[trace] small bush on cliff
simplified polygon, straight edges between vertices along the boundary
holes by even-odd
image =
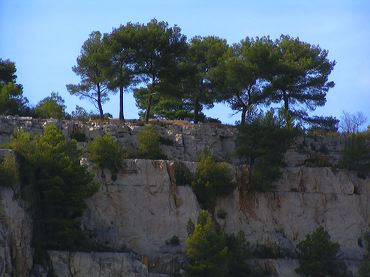
[[[176,161],[174,165],[174,173],[175,177],[176,185],[181,186],[187,185],[191,185],[193,178],[192,174],[189,169],[184,163],[180,161]]]
[[[187,269],[187,276],[194,277],[206,277],[247,276],[250,272],[248,267],[245,263],[245,259],[249,256],[248,244],[246,242],[242,233],[237,236],[232,235],[230,236],[226,235],[221,231],[219,229],[210,215],[206,211],[202,210],[199,216],[197,225],[186,241],[186,255],[189,262]]]
[[[102,168],[106,168],[110,169],[115,174],[121,167],[123,159],[128,156],[127,152],[123,149],[121,145],[117,140],[117,139],[110,135],[104,133],[104,135],[96,137],[93,142],[88,145],[88,159],[94,163],[98,166]]]
[[[267,112],[265,115],[261,114],[255,117],[255,118],[252,122],[245,125],[241,125],[238,129],[238,134],[236,140],[236,152],[238,156],[246,159],[249,166],[249,171],[248,185],[251,190],[258,191],[267,191],[273,188],[272,183],[278,179],[281,175],[280,166],[281,166],[284,154],[294,138],[298,134],[297,130],[284,128],[282,123],[278,117],[274,116],[273,112]]]
[[[347,138],[342,158],[341,165],[345,168],[349,170],[353,170],[358,171],[359,174],[366,176],[370,171],[370,146],[368,141],[366,135],[360,133],[358,134],[354,134]]]
[[[229,193],[233,190],[234,186],[232,182],[233,177],[230,165],[224,162],[216,162],[213,156],[209,151],[205,151],[200,155],[200,159],[197,165],[195,177],[192,183],[192,186],[198,200],[203,207],[208,208],[212,208],[214,205],[217,197]]]
[[[3,160],[0,164],[0,185],[3,186],[13,187],[17,182],[18,181],[18,177],[19,171],[18,173],[18,168],[15,156],[11,154],[9,154],[5,156]]]
[[[340,247],[338,243],[331,241],[328,232],[320,225],[312,234],[308,234],[304,240],[297,244],[297,250],[299,262],[299,266],[296,270],[296,272],[305,276],[315,276],[319,277],[332,276],[345,276],[346,268],[344,262],[339,259],[339,253]]]
[[[77,144],[74,140],[67,142],[60,131],[53,125],[50,125],[45,128],[44,133],[33,138],[30,137],[29,133],[22,131],[16,132],[11,142],[11,146],[16,152],[19,158],[20,164],[20,177],[22,188],[21,193],[24,199],[29,202],[33,221],[33,245],[37,252],[41,249],[64,249],[73,250],[80,247],[84,244],[85,238],[83,233],[80,229],[80,224],[79,219],[82,215],[85,207],[85,199],[93,194],[97,190],[97,186],[92,182],[92,175],[88,172],[86,168],[80,165],[80,156],[81,152],[77,149]]]
[[[151,125],[145,125],[143,129],[138,133],[138,143],[139,141],[138,148],[140,157],[148,159],[161,159],[165,158],[160,148],[160,137],[156,131],[155,127]]]
[[[366,244],[367,252],[362,263],[361,264],[358,272],[360,277],[370,277],[370,234],[366,234],[365,239]]]
[[[61,119],[65,118],[65,111],[66,107],[64,104],[64,100],[58,93],[52,92],[50,96],[45,98],[38,103],[35,108],[35,112],[38,117],[43,118],[50,118]]]

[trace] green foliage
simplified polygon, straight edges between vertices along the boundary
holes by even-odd
[[[208,277],[245,276],[249,273],[249,270],[245,263],[245,259],[249,256],[248,246],[242,233],[237,236],[228,236],[219,230],[211,216],[207,214],[207,211],[202,210],[199,216],[197,225],[186,241],[186,255],[190,265],[186,268],[187,276],[196,277]]]
[[[204,120],[203,116],[201,112],[203,107],[212,108],[214,103],[222,98],[217,86],[218,78],[215,78],[213,73],[215,69],[222,61],[224,55],[230,50],[226,40],[213,36],[202,37],[196,36],[191,39],[187,49],[184,61],[181,65],[181,80],[177,85],[177,89],[183,99],[183,102],[190,104],[192,108],[194,123]]]
[[[183,120],[193,118],[194,115],[193,110],[193,106],[189,102],[184,99],[174,97],[164,96],[160,93],[153,95],[152,100],[152,105],[150,117],[152,118],[174,120]],[[147,106],[147,88],[139,88],[134,90],[134,96],[136,101],[136,105],[139,109],[139,117],[144,118],[145,114],[145,110]],[[205,115],[200,112],[199,117],[200,121],[203,121],[205,119]]]
[[[160,148],[160,138],[154,126],[152,125],[145,125],[143,129],[137,134],[139,145],[138,143],[138,148],[140,157],[150,159],[163,159],[164,157]]]
[[[270,82],[268,80],[272,78],[271,65],[275,63],[273,52],[275,47],[274,43],[269,37],[265,37],[253,39],[248,37],[239,43],[235,44],[232,49],[231,55],[225,57],[224,61],[217,69],[215,73],[218,79],[223,79],[222,85],[224,100],[229,103],[232,109],[241,113],[241,125],[245,124],[251,117],[258,105],[266,102],[269,94],[265,92]]]
[[[214,206],[217,197],[229,193],[233,190],[234,186],[232,182],[233,177],[230,165],[224,162],[216,162],[212,154],[208,151],[204,151],[200,156],[199,163],[198,161],[195,177],[192,183],[192,186],[198,200],[201,205],[206,208],[210,208]]]
[[[77,59],[77,64],[72,68],[73,72],[81,78],[81,82],[78,84],[70,84],[66,85],[67,89],[71,95],[77,96],[81,99],[89,99],[99,111],[100,117],[103,117],[103,111],[102,104],[108,100],[109,100],[107,88],[107,84],[108,82],[103,74],[105,59],[104,55],[106,51],[102,41],[102,37],[101,32],[95,31],[90,34],[88,39],[84,43],[82,47],[80,56]]]
[[[181,30],[178,26],[169,27],[168,23],[163,21],[158,21],[154,19],[144,25],[140,25],[138,29],[136,38],[138,43],[135,46],[136,51],[135,71],[137,75],[147,86],[146,94],[147,102],[147,107],[145,117],[145,121],[148,122],[154,93],[163,93],[163,90],[157,89],[160,87],[164,87],[169,88],[178,82],[178,66],[186,48],[186,36],[181,34]],[[171,93],[171,89],[166,89],[167,93]]]
[[[103,69],[104,75],[108,81],[108,88],[112,90],[119,90],[119,96],[120,100],[119,105],[119,119],[124,120],[123,107],[123,98],[124,90],[133,85],[138,81],[134,73],[137,68],[136,61],[137,63],[137,51],[139,46],[137,38],[140,30],[140,25],[138,24],[127,23],[127,24],[114,29],[110,34],[104,36],[104,45],[107,55],[107,62]]]
[[[22,85],[16,83],[16,68],[15,63],[8,60],[4,60],[0,59],[0,114],[5,115],[21,115],[26,113],[27,109],[26,105],[28,102],[27,98],[23,97],[23,89]]]
[[[176,246],[180,244],[180,241],[178,237],[179,236],[175,236],[175,235],[170,238],[171,239],[166,240],[166,245],[169,245]]]
[[[359,277],[370,277],[370,260],[366,259],[368,260],[363,261],[360,266],[359,271],[358,270]]]
[[[122,146],[117,140],[117,139],[110,135],[104,133],[104,135],[96,137],[93,142],[88,145],[88,159],[93,162],[97,165],[102,168],[106,168],[110,169],[114,174],[122,167],[122,163],[123,159],[127,157],[127,152],[123,150]]]
[[[272,184],[281,176],[280,168],[284,154],[298,131],[291,129],[283,128],[281,120],[274,115],[271,110],[264,115],[262,114],[258,115],[251,123],[239,126],[236,141],[236,152],[239,157],[246,158],[249,165],[249,181],[248,185],[251,190],[258,191],[267,191],[273,188]]]
[[[326,95],[329,89],[335,86],[333,81],[328,82],[328,78],[335,65],[335,61],[331,61],[327,58],[328,52],[315,45],[300,41],[299,38],[292,38],[286,35],[281,35],[281,37],[275,41],[275,48],[273,54],[275,57],[275,63],[271,66],[273,72],[270,86],[267,91],[270,93],[270,100],[277,103],[281,103],[284,111],[285,122],[287,126],[292,126],[295,119],[299,120],[307,116],[306,109],[313,111],[316,107],[325,105],[326,100]]]
[[[78,127],[74,129],[71,134],[70,137],[78,142],[85,142],[87,141],[87,137],[82,128],[80,127]]]
[[[19,172],[15,156],[11,154],[7,154],[4,158],[2,162],[0,164],[0,185],[2,186],[6,186],[13,187],[18,181]]]
[[[339,252],[340,248],[339,244],[331,241],[328,233],[321,225],[311,234],[306,235],[305,239],[297,244],[297,251],[299,262],[299,266],[295,271],[306,276],[344,276],[346,269],[344,262],[339,259]]]
[[[358,171],[360,176],[366,176],[370,171],[370,146],[368,137],[364,134],[358,133],[360,134],[352,134],[351,136],[347,137],[343,154],[341,162],[341,165],[349,170],[353,170]]]
[[[43,118],[48,118],[63,119],[65,116],[65,110],[66,106],[64,104],[64,99],[57,93],[53,92],[52,91],[51,96],[45,98],[38,103],[35,108],[35,112],[38,117]]]
[[[22,186],[22,197],[29,202],[33,220],[33,246],[37,249],[65,249],[72,250],[82,246],[85,241],[84,235],[80,229],[80,224],[79,219],[82,215],[85,207],[85,199],[90,196],[97,190],[97,186],[92,182],[92,176],[87,170],[87,168],[80,165],[80,153],[74,140],[67,142],[60,131],[54,125],[50,125],[45,128],[44,133],[33,138],[30,137],[29,133],[22,131],[15,133],[10,145],[16,152],[19,158],[20,164],[20,178]]]
[[[360,277],[370,277],[370,235],[368,234],[365,235],[365,240],[366,244],[367,252],[364,258],[364,260],[360,265],[358,273]]]
[[[179,161],[176,161],[174,164],[174,173],[175,177],[176,185],[180,186],[187,185],[191,185],[192,183],[193,178],[192,174],[187,166],[183,163]]]

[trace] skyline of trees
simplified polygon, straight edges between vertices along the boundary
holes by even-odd
[[[202,110],[212,108],[215,103],[226,103],[236,113],[241,113],[240,124],[247,124],[260,110],[277,109],[283,115],[287,127],[306,122],[317,124],[321,122],[332,123],[332,118],[312,117],[308,113],[325,104],[327,91],[334,86],[334,82],[329,81],[329,76],[335,65],[335,61],[327,59],[328,51],[284,34],[274,41],[269,37],[245,38],[231,46],[225,39],[213,36],[187,38],[178,26],[169,26],[167,22],[154,19],[145,24],[129,23],[112,29],[111,33],[102,34],[98,31],[92,32],[82,46],[81,51],[72,69],[80,79],[79,83],[65,85],[70,94],[90,100],[98,110],[100,118],[104,117],[103,104],[108,101],[110,95],[119,92],[119,119],[124,120],[123,103],[124,92],[133,92],[140,115],[147,123],[150,118],[191,120],[195,123],[207,120]]]

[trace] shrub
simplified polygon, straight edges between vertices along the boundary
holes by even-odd
[[[41,249],[65,249],[72,250],[80,247],[85,241],[84,233],[80,229],[80,224],[79,219],[82,216],[85,206],[84,200],[92,195],[97,190],[97,186],[92,181],[92,176],[87,170],[87,168],[80,165],[80,159],[81,153],[74,140],[67,142],[60,131],[53,125],[49,125],[45,129],[43,134],[37,136],[32,139],[28,133],[22,131],[16,132],[10,144],[17,154],[19,158],[21,189],[21,194],[24,199],[28,201],[33,220],[33,246],[37,252]]]
[[[240,157],[246,159],[249,166],[249,172],[248,185],[251,190],[258,191],[267,191],[273,188],[272,184],[281,176],[280,168],[285,153],[292,141],[298,132],[296,129],[290,129],[284,128],[279,120],[271,111],[265,114],[267,115],[260,114],[251,122],[245,125],[239,126],[236,141],[236,154]]]
[[[171,239],[166,240],[166,245],[169,245],[176,246],[180,244],[180,241],[178,237],[179,236],[175,236],[175,235],[170,238]]]
[[[139,141],[138,147],[139,153],[142,158],[153,159],[160,159],[164,158],[164,156],[161,151],[160,146],[160,138],[156,131],[155,127],[151,125],[145,125],[143,129],[138,133],[138,143]]]
[[[200,159],[197,165],[195,177],[192,183],[193,189],[197,197],[199,202],[206,208],[210,208],[214,206],[217,197],[229,193],[233,190],[234,186],[232,182],[232,171],[230,165],[224,162],[216,162],[212,155],[209,151],[205,151],[200,155]]]
[[[85,133],[84,133],[82,128],[80,127],[75,128],[72,132],[70,138],[73,139],[74,139],[78,142],[85,142],[87,141],[87,137]]]
[[[225,219],[227,215],[227,212],[225,210],[221,209],[217,211],[217,217],[221,219]]]
[[[18,176],[19,172],[18,173],[18,168],[15,156],[11,154],[7,154],[4,158],[2,162],[0,164],[0,185],[3,186],[7,186],[12,187],[16,184],[18,180]]]
[[[362,175],[366,175],[370,170],[370,146],[365,136],[361,134],[354,134],[347,138],[342,158],[341,165],[345,168],[349,170],[353,170],[358,171]]]
[[[328,232],[320,225],[312,234],[308,234],[304,240],[297,244],[297,250],[299,262],[299,267],[295,269],[297,273],[307,276],[343,276],[346,271],[346,267],[343,261],[339,260],[339,252],[340,248],[339,244],[331,241]]]
[[[45,98],[38,103],[35,108],[35,111],[38,117],[45,118],[50,118],[63,119],[65,116],[65,110],[66,106],[64,105],[64,101],[62,97],[57,93],[52,92],[50,96]]]
[[[104,135],[96,137],[93,142],[88,145],[88,159],[94,163],[98,166],[102,168],[106,168],[111,169],[112,173],[116,173],[120,169],[122,165],[122,161],[127,157],[127,152],[123,150],[122,146],[117,140],[117,139],[110,135],[104,133]]]
[[[365,239],[367,251],[367,253],[364,258],[364,260],[361,264],[358,272],[360,277],[369,277],[370,275],[370,235],[368,234],[366,234]]]
[[[193,178],[192,174],[187,166],[183,163],[179,161],[176,161],[174,165],[174,172],[176,183],[176,185],[180,186],[187,185],[191,185]]]
[[[206,211],[202,210],[199,216],[197,225],[186,241],[186,254],[189,264],[186,270],[187,272],[187,276],[200,276],[205,277],[212,276],[245,276],[249,273],[249,269],[245,263],[245,259],[249,256],[248,246],[242,233],[237,236],[232,235],[228,236],[219,230],[211,216]]]

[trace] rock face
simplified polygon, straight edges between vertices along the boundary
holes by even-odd
[[[231,195],[218,200],[214,212],[216,220],[226,233],[235,233],[242,231],[250,243],[262,245],[281,259],[267,259],[254,261],[262,268],[270,268],[274,276],[295,276],[294,269],[297,265],[295,258],[295,245],[309,233],[321,225],[328,231],[332,239],[340,244],[343,256],[354,275],[365,252],[364,234],[369,231],[370,215],[369,199],[370,193],[369,179],[358,178],[354,173],[336,169],[342,155],[345,140],[341,137],[299,137],[286,154],[282,177],[276,184],[274,191],[266,193],[247,193],[241,183]],[[176,184],[173,161],[158,161],[134,159],[124,161],[123,168],[114,178],[108,170],[95,170],[96,177],[102,184],[100,190],[87,201],[87,208],[82,219],[82,227],[100,248],[110,252],[75,253],[50,251],[51,263],[58,276],[157,276],[161,273],[173,274],[178,271],[184,261],[185,241],[187,237],[187,225],[190,220],[195,223],[201,208],[190,186],[180,186]],[[170,160],[181,160],[194,173],[199,152],[206,148],[210,149],[218,159],[233,162],[236,181],[241,171],[240,161],[233,157],[235,128],[217,125],[157,124],[156,128],[162,139],[161,149]],[[10,188],[1,188],[0,241],[0,276],[27,276],[32,266],[32,252],[30,246],[32,225],[22,203]],[[68,138],[83,134],[86,139],[82,144],[105,132],[116,136],[126,149],[133,150],[137,147],[136,134],[144,127],[136,123],[83,123],[70,121],[38,120],[27,118],[0,117],[0,143],[8,142],[14,128],[22,128],[34,135],[41,133],[44,126],[55,122]],[[0,150],[0,158],[8,152]],[[226,216],[218,217],[220,211]]]
[[[32,223],[28,215],[25,211],[22,201],[16,199],[13,190],[9,188],[0,188],[1,201],[0,212],[0,276],[8,277],[15,276],[28,276],[28,273],[32,267],[33,259],[31,248]]]
[[[302,167],[285,167],[283,176],[273,192],[253,194],[237,189],[229,196],[218,200],[215,211],[224,211],[226,215],[225,219],[217,218],[220,225],[228,234],[243,231],[248,241],[269,247],[274,251],[280,251],[282,255],[295,256],[295,244],[322,224],[333,239],[340,244],[344,257],[349,260],[361,260],[364,254],[363,235],[368,231],[369,217],[369,180],[360,179],[350,173],[343,171],[335,171],[327,167]],[[195,222],[200,209],[194,194],[189,186],[177,186],[171,182],[170,163],[165,161],[128,160],[123,171],[114,182],[110,181],[105,184],[98,193],[89,200],[83,223],[86,229],[95,234],[97,241],[118,250],[125,246],[136,252],[154,259],[159,256],[170,253],[183,253],[186,236],[186,225],[189,219]],[[166,245],[166,241],[174,235],[178,236],[180,243],[179,247]],[[188,163],[188,166],[194,169],[195,163]]]
[[[351,260],[361,260],[365,252],[362,241],[364,235],[369,229],[369,180],[363,180],[343,171],[334,172],[331,168],[317,168],[295,167],[293,168],[285,168],[283,177],[277,184],[275,192],[255,194],[249,194],[236,191],[228,197],[219,200],[217,208],[226,212],[226,218],[218,220],[228,234],[243,231],[248,241],[266,245],[273,249],[278,249],[293,256],[296,243],[304,239],[305,235],[311,232],[321,225],[328,231],[332,239],[340,244],[345,258]]]
[[[149,277],[148,268],[138,260],[135,255],[127,253],[94,253],[74,252],[74,253],[58,251],[49,251],[50,258],[52,263],[53,269],[57,276],[70,277],[98,277],[102,276],[119,277],[123,276],[128,277]]]

